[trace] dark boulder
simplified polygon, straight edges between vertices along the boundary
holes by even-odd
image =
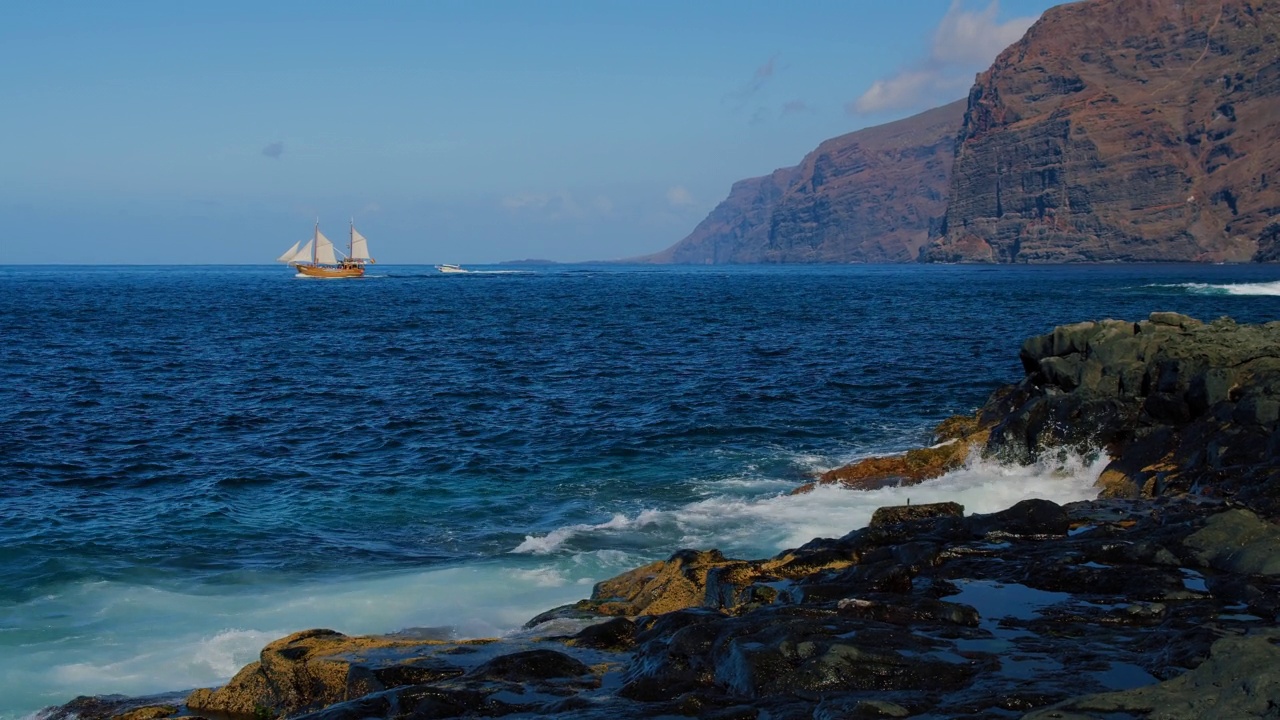
[[[1064,509],[1052,501],[1040,499],[1031,499],[1021,501],[1010,508],[996,513],[970,516],[966,521],[968,526],[974,534],[981,536],[996,533],[1003,535],[1022,536],[1061,536],[1067,534],[1070,524],[1070,518]]]
[[[874,512],[868,527],[874,527],[911,521],[939,517],[962,517],[964,510],[963,506],[953,502],[942,502],[929,504],[881,507]]]
[[[539,649],[499,656],[481,665],[468,674],[468,678],[506,680],[518,682],[545,680],[556,678],[572,678],[590,674],[590,668],[577,659],[560,652],[544,649]]]

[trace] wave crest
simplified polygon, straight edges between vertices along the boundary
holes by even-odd
[[[1096,481],[1109,460],[1103,455],[1082,455],[1063,452],[1029,466],[1006,465],[990,460],[976,459],[939,478],[908,487],[889,487],[862,491],[826,484],[804,495],[788,495],[773,487],[768,495],[717,494],[670,510],[644,510],[630,518],[620,513],[600,524],[575,524],[556,529],[544,535],[529,535],[511,553],[544,555],[599,551],[610,546],[641,547],[666,553],[685,547],[703,548],[716,547],[735,557],[764,557],[800,545],[816,537],[839,537],[866,525],[877,508],[890,505],[954,501],[964,505],[968,514],[1000,511],[1024,499],[1041,498],[1063,503],[1097,497]]]

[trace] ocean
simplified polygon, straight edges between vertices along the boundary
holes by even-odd
[[[0,719],[20,718],[80,694],[141,694],[221,684],[271,639],[312,626],[354,634],[424,628],[462,638],[511,633],[538,612],[588,596],[593,583],[686,547],[719,548],[732,557],[765,557],[818,536],[837,537],[865,524],[880,505],[956,499],[970,512],[993,512],[1030,496],[1066,502],[1089,497],[1102,462],[1088,456],[1045,467],[1011,468],[979,461],[923,486],[862,492],[825,488],[795,497],[788,492],[820,472],[862,457],[927,444],[932,427],[949,415],[972,412],[999,385],[1021,379],[1017,351],[1024,338],[1080,319],[1143,318],[1156,309],[1253,323],[1280,319],[1280,267],[1195,265],[995,266],[490,267],[448,276],[428,267],[376,266],[364,280],[302,280],[279,266],[0,266]]]

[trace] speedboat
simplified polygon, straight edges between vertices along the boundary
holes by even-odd
[[[470,271],[468,271],[455,264],[441,264],[436,266],[437,270],[443,273],[465,273]]]

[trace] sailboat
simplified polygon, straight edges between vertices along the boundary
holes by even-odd
[[[276,260],[286,263],[297,270],[300,275],[311,277],[330,278],[348,278],[363,277],[365,265],[377,262],[369,256],[367,239],[355,229],[353,219],[350,226],[349,248],[345,257],[339,259],[332,242],[319,229],[317,220],[312,238],[306,241],[299,241]]]

